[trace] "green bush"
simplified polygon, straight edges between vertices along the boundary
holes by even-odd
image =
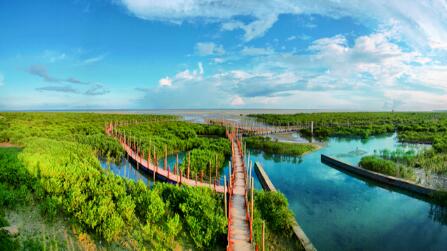
[[[414,175],[414,171],[410,168],[399,165],[392,161],[383,159],[379,157],[375,156],[366,156],[361,159],[359,164],[361,167],[372,171],[381,173],[383,174],[401,178],[414,180],[415,176]]]
[[[227,231],[226,227],[227,223],[223,210],[223,196],[212,192],[210,189],[197,187],[174,186],[162,183],[158,183],[155,187],[155,191],[159,193],[168,206],[171,213],[178,214],[183,220],[185,230],[193,241],[195,247],[202,249],[207,247],[211,247],[216,244],[217,240],[221,239],[225,235]]]
[[[4,230],[0,230],[0,249],[3,250],[19,250],[20,245],[17,239],[13,238],[10,236],[9,236],[8,232]]]
[[[434,140],[433,148],[439,153],[447,153],[447,136],[443,136],[445,137],[439,137]]]
[[[275,232],[290,231],[291,222],[294,216],[288,207],[288,201],[286,197],[282,193],[278,192],[271,192],[268,191],[264,192],[255,192],[255,200],[256,208],[259,209],[261,217],[265,220],[270,229]]]
[[[104,122],[121,120],[125,121],[135,119],[144,120],[152,122],[124,127],[123,130],[135,130],[135,135],[147,140],[144,144],[149,147],[155,144],[162,150],[166,143],[170,152],[197,149],[210,150],[208,158],[202,162],[212,160],[214,166],[216,154],[219,162],[223,163],[225,155],[229,155],[230,149],[228,141],[224,138],[225,130],[221,127],[189,124],[184,122],[160,122],[170,117],[159,116],[64,113],[0,113],[0,119],[6,118],[8,125],[4,133],[7,140],[24,146],[24,150],[0,148],[0,209],[11,207],[27,199],[33,193],[43,217],[51,219],[62,213],[82,231],[94,234],[94,238],[102,239],[109,243],[114,242],[125,247],[131,243],[136,249],[169,250],[181,244],[194,249],[205,249],[224,239],[226,232],[226,221],[223,211],[223,197],[205,188],[199,189],[179,187],[168,184],[157,184],[158,189],[151,190],[142,182],[136,183],[114,175],[100,167],[97,155],[119,158],[122,154],[122,148],[116,140],[104,134]],[[204,152],[191,153],[191,160],[200,159]],[[28,244],[34,247],[37,242]],[[145,131],[146,127],[152,130]]]
[[[316,146],[311,144],[303,144],[283,142],[273,141],[267,137],[261,137],[257,136],[255,137],[249,137],[245,139],[247,146],[254,149],[262,150],[267,153],[274,154],[280,154],[296,156],[300,156],[307,152],[311,151],[316,149]]]
[[[59,210],[60,205],[58,200],[52,197],[48,197],[42,201],[39,206],[39,209],[42,216],[46,218],[45,219],[49,221],[53,221],[57,215]]]

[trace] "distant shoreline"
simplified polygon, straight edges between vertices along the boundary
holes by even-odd
[[[321,112],[392,112],[392,111],[382,110],[360,110],[338,109],[303,109],[281,108],[173,108],[157,109],[152,109],[18,109],[14,110],[10,109],[2,110],[0,108],[0,112],[140,112],[157,113],[170,112],[168,113],[177,112],[236,112],[244,114],[255,113],[281,113],[285,114],[298,113]],[[409,111],[394,111],[395,112],[447,112],[447,110],[429,110],[413,111],[407,110]]]

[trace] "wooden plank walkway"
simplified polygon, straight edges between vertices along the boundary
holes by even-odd
[[[259,135],[265,135],[277,133],[282,133],[293,132],[298,131],[305,128],[311,128],[311,125],[307,126],[262,126],[258,125],[252,126],[244,124],[240,122],[222,119],[207,119],[206,123],[214,125],[219,125],[234,128],[238,130],[241,134],[250,136]]]
[[[252,235],[250,225],[247,196],[247,180],[246,171],[244,163],[244,159],[241,149],[240,141],[235,137],[234,138],[230,137],[233,145],[232,168],[232,175],[229,216],[229,224],[228,228],[229,234],[229,250],[253,250],[251,239]]]
[[[229,196],[228,209],[228,243],[227,250],[245,251],[246,250],[254,250],[252,243],[252,221],[250,217],[250,212],[248,208],[247,185],[247,173],[244,161],[244,155],[241,147],[241,142],[237,135],[237,129],[230,133],[227,129],[227,135],[232,145],[232,170],[229,183],[230,185],[228,193],[223,185],[201,182],[196,179],[194,180],[187,177],[183,176],[181,172],[178,174],[171,172],[168,166],[166,170],[159,167],[156,159],[153,164],[150,159],[146,159],[138,153],[138,148],[128,142],[126,138],[114,129],[114,125],[111,123],[104,128],[107,135],[117,138],[129,157],[134,161],[142,168],[151,172],[154,176],[161,177],[166,180],[173,183],[189,185],[190,186],[207,187],[219,193],[225,193]]]
[[[157,177],[161,177],[166,180],[172,183],[179,184],[183,184],[191,186],[203,187],[207,187],[220,193],[224,193],[224,187],[223,185],[207,183],[185,177],[185,175],[176,174],[171,171],[170,168],[164,169],[145,159],[140,155],[125,141],[123,137],[117,137],[120,143],[123,147],[130,158],[137,163],[140,167],[149,172],[156,175]],[[114,126],[110,125],[106,130],[108,135],[115,136],[112,132]]]

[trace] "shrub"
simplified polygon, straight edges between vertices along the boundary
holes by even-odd
[[[253,148],[255,149],[262,150],[267,153],[274,154],[281,154],[299,156],[303,155],[305,153],[316,149],[315,145],[309,144],[303,144],[273,141],[267,137],[261,137],[258,136],[254,137],[250,137],[245,139],[246,144],[247,142],[247,147]]]
[[[414,179],[414,173],[412,169],[399,165],[392,161],[383,159],[379,157],[375,156],[366,156],[361,159],[359,164],[361,167],[372,171],[381,173],[387,175],[404,178],[409,179]]]
[[[45,217],[48,221],[53,221],[57,215],[60,207],[59,202],[56,198],[51,197],[47,197],[40,203],[39,208],[41,215]]]
[[[266,222],[270,229],[275,232],[279,232],[286,231],[290,230],[290,224],[293,216],[292,212],[288,209],[288,201],[286,197],[282,193],[278,192],[273,192],[268,191],[264,192],[255,192],[255,200],[256,208],[259,209],[261,216]]]

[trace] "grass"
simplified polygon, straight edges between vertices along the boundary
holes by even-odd
[[[264,151],[265,153],[274,154],[278,154],[294,156],[301,156],[304,154],[317,149],[318,148],[315,144],[299,143],[280,142],[276,140],[274,141],[267,137],[255,136],[257,137],[249,137],[245,139],[247,147],[255,149]]]
[[[371,171],[378,172],[387,175],[414,181],[416,177],[414,173],[413,169],[406,167],[402,165],[399,165],[392,161],[383,159],[379,157],[375,156],[366,156],[361,159],[359,165],[363,168],[367,169]]]

